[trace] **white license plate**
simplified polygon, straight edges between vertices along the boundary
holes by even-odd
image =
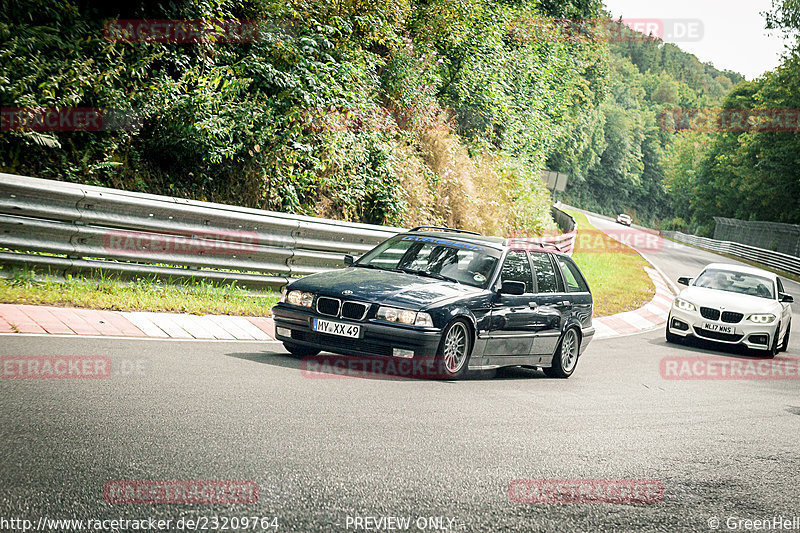
[[[360,326],[314,318],[312,321],[312,330],[322,333],[352,338],[358,338],[360,335]]]
[[[734,333],[734,326],[726,326],[715,324],[703,323],[703,329],[710,331],[722,333],[730,334]]]

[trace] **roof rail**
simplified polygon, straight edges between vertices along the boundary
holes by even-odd
[[[559,252],[563,253],[561,248],[558,244],[547,242],[543,242],[535,241],[524,239],[518,239],[510,238],[505,240],[504,244],[507,246],[512,246],[515,244],[524,245],[528,246],[529,245],[537,246],[544,249],[548,247],[554,249]]]
[[[481,234],[476,232],[445,227],[437,226],[422,225],[424,226],[418,226],[411,229],[410,232],[424,230],[422,229],[433,230],[437,230],[441,231],[461,233],[474,235],[481,236]]]

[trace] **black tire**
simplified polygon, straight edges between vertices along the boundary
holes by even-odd
[[[572,327],[566,330],[562,336],[552,362],[552,367],[542,369],[546,375],[551,378],[565,379],[570,377],[573,373],[577,365],[580,351],[580,334],[576,328]]]
[[[665,334],[666,340],[669,343],[680,343],[682,339],[680,336],[674,334],[669,331],[669,325],[671,321],[671,314],[668,318],[667,323]]]
[[[311,357],[315,356],[320,353],[321,350],[292,343],[284,342],[284,347],[289,353],[291,355],[296,358]]]
[[[784,352],[788,351],[789,339],[790,341],[791,322],[790,322],[787,327],[786,333],[785,333],[784,337],[783,342],[779,350],[779,351]]]
[[[780,324],[777,325],[775,337],[773,341],[772,345],[764,354],[765,357],[771,359],[777,355],[779,351],[779,339],[778,339],[780,331]]]
[[[437,375],[440,379],[447,379],[454,380],[463,378],[467,373],[473,342],[472,330],[467,322],[462,319],[455,319],[443,331],[435,359]]]

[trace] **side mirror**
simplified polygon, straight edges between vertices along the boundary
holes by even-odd
[[[790,295],[785,293],[779,293],[779,301],[783,303],[792,303],[794,302],[794,298]]]
[[[685,276],[683,276],[678,278],[678,283],[682,285],[689,286],[693,278]]]
[[[525,294],[526,285],[524,282],[514,281],[503,281],[499,292],[500,294],[517,295],[521,295]]]
[[[355,261],[354,257],[352,255],[348,254],[344,256],[344,262],[345,266],[349,267],[353,265]]]

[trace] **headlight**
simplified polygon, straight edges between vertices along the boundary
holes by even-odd
[[[313,299],[313,293],[303,292],[301,296],[301,305],[305,307],[311,307]]]
[[[749,321],[756,323],[769,323],[775,320],[776,316],[772,314],[753,314],[748,317]]]
[[[415,326],[433,327],[433,322],[431,317],[428,313],[420,312],[416,315]]]
[[[685,311],[689,311],[696,312],[697,310],[694,304],[680,298],[675,298],[674,304],[677,308]]]
[[[433,326],[432,318],[426,313],[420,313],[408,310],[399,309],[388,307],[380,307],[376,315],[377,319],[392,322],[396,322],[404,324],[429,327]]]
[[[307,307],[311,307],[313,299],[313,294],[311,293],[294,290],[295,291],[290,291],[286,297],[286,302],[292,305],[299,306]]]

